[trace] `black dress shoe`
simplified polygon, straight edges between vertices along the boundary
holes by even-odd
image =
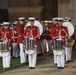
[[[57,69],[61,69],[61,67],[57,67]]]
[[[69,60],[69,62],[74,62],[71,60]]]
[[[65,61],[68,62],[74,62],[71,60],[67,60],[69,61]]]
[[[54,64],[57,65],[57,63]]]
[[[32,69],[35,69],[35,67],[32,67]]]
[[[68,62],[70,61],[65,61]]]
[[[64,67],[61,67],[61,69],[64,69]]]
[[[29,69],[32,69],[32,67],[29,67]]]

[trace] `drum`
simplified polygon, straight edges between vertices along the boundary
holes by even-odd
[[[35,46],[35,40],[32,38],[28,38],[30,39],[25,39],[24,42],[24,46],[26,50],[34,50]]]
[[[63,26],[66,26],[68,29],[69,36],[72,36],[74,32],[74,26],[69,22],[63,22]]]
[[[35,50],[36,46],[35,44],[35,40],[32,38],[28,38],[30,39],[25,39],[24,42],[24,47],[26,54],[33,54]]]
[[[52,43],[53,50],[60,50],[64,49],[64,44],[62,40],[54,40]]]
[[[4,43],[6,42],[1,42],[0,44],[0,48],[1,52],[8,52],[9,50],[9,43],[8,42]]]

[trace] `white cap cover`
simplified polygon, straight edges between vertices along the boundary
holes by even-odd
[[[7,25],[7,26],[11,23],[7,22],[3,22],[3,25]]]
[[[13,24],[18,24],[18,21],[14,21]]]
[[[31,21],[33,21],[37,18],[33,17],[30,17],[28,19]]]
[[[25,17],[19,17],[18,19],[20,20],[18,21],[25,20]]]

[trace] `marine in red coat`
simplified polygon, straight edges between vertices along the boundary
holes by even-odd
[[[20,22],[17,26],[16,31],[17,29],[18,36],[17,43],[23,43],[24,37],[23,38],[24,28],[24,21],[18,21]]]
[[[65,63],[64,58],[64,49],[65,51],[64,47],[66,42],[65,38],[69,37],[68,36],[68,31],[67,27],[63,26],[62,24],[63,18],[58,18],[58,24],[55,29],[54,31],[55,31],[56,42],[57,42],[55,46],[57,45],[56,50],[56,52],[55,50],[57,57],[56,55],[57,60],[56,58],[57,64],[57,68],[59,69],[61,69],[59,68],[64,69],[64,64],[65,66],[64,61]],[[62,51],[61,52],[61,50],[62,50]],[[59,53],[60,53],[60,54],[59,55]]]
[[[52,38],[52,40],[56,40],[55,36],[56,38],[56,32],[55,34],[56,30],[56,24],[52,24],[51,28],[50,29],[50,35]]]
[[[57,18],[53,18],[53,24],[51,26],[50,31],[50,35],[52,38],[52,40],[56,40],[56,32],[55,34],[56,30],[56,26],[58,26],[58,19]]]
[[[18,34],[17,44],[18,42],[20,49],[20,57],[21,63],[25,63],[26,61],[26,55],[23,49],[23,44],[24,36],[23,38],[24,28],[24,22],[25,18],[23,17],[18,18],[19,20],[19,24],[18,24],[16,29]]]
[[[34,44],[35,48],[34,47],[32,51],[32,49],[28,50],[29,52],[28,56],[29,64],[29,69],[35,69],[36,63],[37,49],[37,38],[40,36],[39,27],[35,26],[34,24],[35,18],[34,17],[30,17],[29,20],[30,26],[26,26],[25,30],[24,31],[24,36],[26,39],[30,39],[31,38],[35,40],[34,43],[35,41],[35,46]],[[26,54],[27,53],[27,49],[25,49]],[[30,50],[32,53],[33,54],[30,54]],[[33,51],[34,51],[34,52],[33,53]]]
[[[59,21],[58,24],[58,26],[56,26],[56,30],[55,35],[56,39],[64,40],[63,41],[65,45],[65,38],[69,37],[68,36],[68,28],[64,26],[63,26],[61,21]]]
[[[12,31],[13,37],[12,39],[14,39],[12,41],[14,42],[12,43],[17,43],[18,35],[16,28],[17,25],[13,25]]]
[[[4,29],[0,30],[0,33],[2,41],[3,41],[7,40],[10,44],[11,47],[12,45],[12,31],[13,30],[9,29],[9,23],[7,22],[2,23],[4,24]]]

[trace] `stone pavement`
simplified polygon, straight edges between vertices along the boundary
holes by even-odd
[[[37,65],[35,69],[30,69],[29,70],[28,65],[23,66],[9,71],[2,73],[0,75],[76,75],[76,59],[74,56],[73,61],[74,62],[70,62],[65,64],[65,68],[63,69],[57,69],[56,65],[53,64],[53,55],[46,55],[48,54],[40,56],[38,58]]]

